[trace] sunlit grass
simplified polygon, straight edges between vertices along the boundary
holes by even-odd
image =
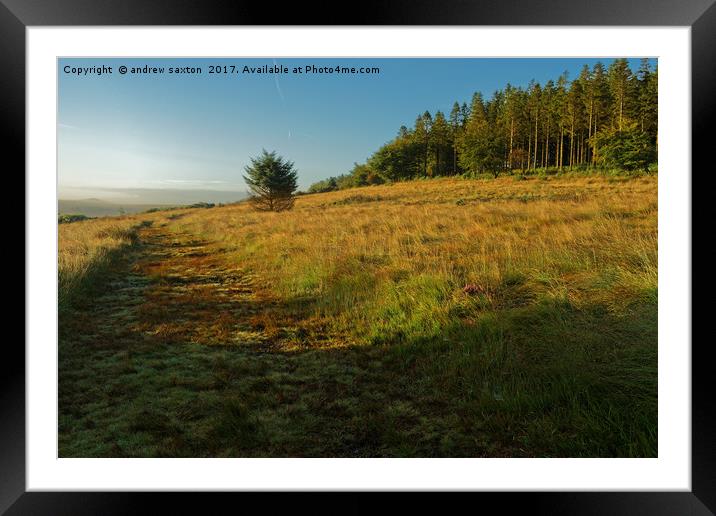
[[[657,281],[656,180],[648,177],[619,183],[600,178],[517,182],[509,178],[495,181],[440,180],[376,187],[300,197],[293,212],[270,214],[252,212],[246,205],[209,213],[196,213],[183,219],[180,226],[220,242],[228,260],[256,272],[266,293],[280,300],[304,299],[310,307],[310,315],[324,319],[339,330],[350,332],[356,341],[403,339],[437,333],[459,313],[467,319],[492,311],[545,301],[566,301],[576,307],[605,302],[615,313],[644,296],[655,296]],[[470,284],[479,286],[485,292],[474,297],[465,295],[463,288]]]
[[[82,221],[58,225],[58,302],[61,309],[66,307],[72,300],[82,294],[84,290],[91,287],[96,278],[111,261],[112,254],[131,244],[135,236],[136,220],[131,218],[102,218],[104,219]]]

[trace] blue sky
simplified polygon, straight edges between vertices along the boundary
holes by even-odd
[[[525,87],[532,78],[543,83],[567,70],[570,79],[576,77],[584,64],[593,65],[599,59],[351,59],[347,58],[255,59],[71,59],[59,59],[58,151],[60,196],[80,198],[117,195],[118,189],[246,190],[241,174],[250,157],[260,153],[261,149],[273,150],[296,163],[301,188],[326,177],[347,172],[355,162],[363,162],[381,145],[395,136],[400,125],[412,126],[417,115],[427,110],[449,112],[454,101],[468,102],[475,91],[480,91],[487,97],[508,83]],[[319,66],[378,66],[381,73],[368,75],[304,74],[207,74],[210,65],[258,66],[278,64],[291,68],[308,64]],[[201,66],[201,75],[138,75],[117,73],[119,66]],[[67,67],[113,66],[113,74],[79,76],[62,71]],[[632,59],[632,70],[638,69],[639,59]],[[600,59],[607,66],[612,59]]]

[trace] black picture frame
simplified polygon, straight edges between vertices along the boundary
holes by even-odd
[[[716,81],[716,0],[557,0],[529,3],[518,0],[457,1],[403,0],[388,3],[369,0],[339,8],[330,3],[286,3],[279,8],[273,3],[263,2],[207,0],[121,0],[0,0],[0,98],[5,164],[12,156],[16,165],[5,173],[19,178],[25,166],[25,33],[27,26],[124,25],[390,25],[675,26],[691,26],[692,62],[692,169],[709,169],[707,158],[711,151],[706,139],[713,119]],[[715,372],[708,341],[672,344],[692,346],[692,492],[551,493],[479,493],[471,505],[498,504],[501,511],[521,508],[535,514],[713,514],[716,510],[716,428],[714,424],[715,405],[711,382]],[[25,489],[25,353],[17,340],[7,338],[3,355],[0,398],[0,514],[117,514],[155,512],[151,505],[160,503],[165,513],[177,507],[183,512],[199,506],[202,513],[210,513],[215,503],[225,503],[234,494],[183,494],[178,496],[167,493],[28,493]],[[312,512],[332,509],[310,497],[295,495],[310,506]],[[343,508],[354,511],[373,503],[354,497],[350,503],[341,502]],[[421,495],[412,495],[409,502],[431,508]],[[272,510],[275,498],[267,506],[263,499],[264,510]]]

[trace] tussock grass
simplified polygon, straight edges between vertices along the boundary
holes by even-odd
[[[82,220],[67,224],[58,224],[58,302],[60,310],[65,309],[71,303],[90,293],[92,289],[118,252],[130,245],[136,237],[136,227],[138,223],[134,218],[105,218],[94,220]]]

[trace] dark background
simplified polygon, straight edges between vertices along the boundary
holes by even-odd
[[[214,0],[0,0],[0,112],[4,177],[18,181],[6,198],[6,227],[17,232],[7,236],[5,256],[18,257],[25,238],[19,223],[20,208],[10,208],[10,199],[24,199],[25,69],[25,26],[38,25],[513,25],[692,26],[692,168],[707,177],[714,167],[710,149],[716,91],[716,7],[711,0],[548,0],[527,2],[518,0],[455,0],[439,2],[435,0],[365,1],[352,3],[316,2],[285,3]],[[389,506],[383,494],[329,496],[325,494],[262,495],[256,494],[25,493],[25,352],[19,338],[10,336],[11,320],[7,317],[4,347],[0,362],[0,513],[69,515],[188,512],[211,515],[224,506],[231,512],[259,510],[273,514],[281,504],[292,512],[333,513],[362,513]],[[459,511],[540,514],[708,515],[716,510],[716,434],[713,378],[716,371],[711,350],[711,338],[692,338],[692,493],[491,493],[461,494],[451,497]],[[418,509],[442,513],[451,510],[443,496],[429,497],[425,494],[403,494],[392,500],[402,513]],[[697,215],[692,211],[693,227],[710,223],[710,213]],[[708,275],[698,276],[697,291],[709,295]],[[9,305],[25,307],[5,282]],[[692,304],[695,311],[708,309],[708,298],[704,303]],[[708,187],[692,191],[708,196]],[[9,268],[6,278],[20,278]],[[709,238],[712,232],[704,230],[699,235]],[[687,342],[668,344],[687,346]]]

